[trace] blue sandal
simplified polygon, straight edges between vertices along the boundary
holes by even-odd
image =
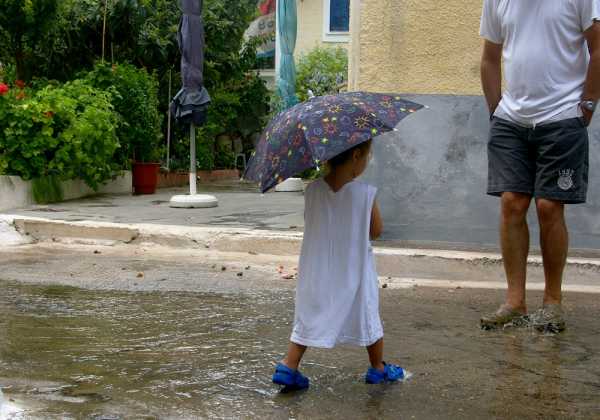
[[[384,370],[383,372],[375,368],[371,367],[368,370],[365,376],[366,383],[371,384],[378,384],[384,382],[394,382],[399,380],[408,379],[411,375],[407,372],[401,367],[396,365],[390,364],[383,362],[384,366]]]
[[[309,379],[303,375],[297,370],[292,369],[281,363],[276,364],[275,372],[272,378],[273,383],[284,386],[281,392],[286,392],[300,390],[309,388]]]

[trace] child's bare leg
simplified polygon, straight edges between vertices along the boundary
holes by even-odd
[[[288,348],[287,356],[283,360],[283,364],[284,364],[291,369],[297,370],[302,357],[307,348],[307,346],[297,344],[290,341]]]
[[[383,358],[383,337],[371,345],[366,347],[369,357],[370,362],[372,367],[381,371],[385,370],[384,369]]]

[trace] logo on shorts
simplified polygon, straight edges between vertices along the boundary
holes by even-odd
[[[563,170],[559,170],[559,175],[557,183],[559,188],[565,191],[566,191],[572,188],[574,184],[573,181],[572,177],[575,171],[571,169],[565,169]]]

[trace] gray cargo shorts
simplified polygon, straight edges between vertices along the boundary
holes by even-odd
[[[515,192],[527,194],[537,198],[542,198],[561,202],[567,204],[584,203],[586,199],[588,180],[589,154],[589,142],[587,129],[583,118],[574,118],[528,128],[494,116],[491,122],[488,150],[488,184],[487,193],[498,197],[504,192]]]

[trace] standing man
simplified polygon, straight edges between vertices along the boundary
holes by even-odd
[[[482,87],[489,107],[491,124],[488,152],[489,168],[487,194],[501,197],[500,241],[508,288],[505,303],[494,313],[481,318],[482,328],[501,326],[527,313],[525,294],[527,261],[530,240],[526,216],[533,197],[537,212],[545,278],[543,305],[531,318],[539,329],[563,330],[565,326],[561,304],[561,284],[568,248],[568,234],[564,216],[564,204],[585,203],[588,180],[588,130],[600,93],[600,0],[484,0],[480,31],[484,44],[481,66]],[[502,60],[504,64],[506,88],[502,93]]]

